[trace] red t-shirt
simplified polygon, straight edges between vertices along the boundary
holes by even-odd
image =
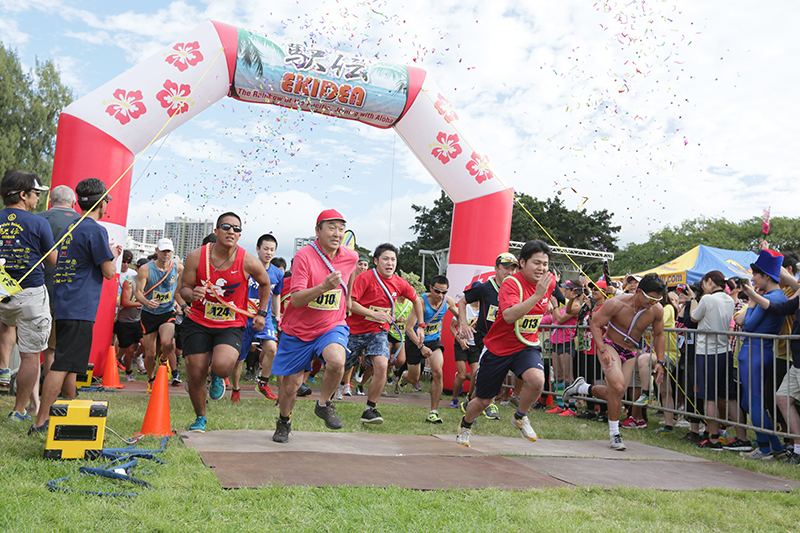
[[[203,246],[200,253],[200,257],[196,279],[196,286],[203,286],[209,280],[217,297],[208,294],[208,289],[202,299],[192,302],[189,316],[193,322],[210,328],[246,327],[247,317],[240,313],[236,313],[222,303],[224,301],[236,308],[244,310],[247,308],[248,294],[248,281],[243,266],[246,253],[242,247],[237,246],[236,256],[230,268],[226,270],[216,270],[209,261],[210,274],[206,268],[206,254],[210,247]]]
[[[338,286],[302,307],[297,308],[288,300],[281,325],[284,332],[307,342],[315,339],[339,325],[345,325],[347,306],[346,302],[347,296],[342,286]],[[292,293],[320,285],[331,272],[311,244],[301,248],[293,258],[292,275],[289,279]],[[342,281],[347,284],[357,265],[359,256],[357,252],[340,246],[335,258],[328,257],[333,269],[341,272]],[[314,243],[319,246],[318,240]]]
[[[520,301],[519,286],[511,279],[506,278],[501,285],[498,296],[499,302],[497,317],[484,340],[485,347],[494,354],[500,356],[507,356],[522,350],[528,346],[518,340],[514,331],[514,323],[509,324],[501,317],[504,310],[517,304],[532,296],[536,290],[536,284],[529,283],[521,271],[511,276],[518,280],[522,287],[523,295]],[[544,297],[525,316],[520,319],[520,332],[524,338],[538,345],[538,329],[542,316],[546,313],[549,300],[556,284],[554,278]]]
[[[391,314],[391,302],[377,280],[375,270],[371,269],[357,276],[354,282],[352,298],[361,305],[372,310],[382,310]],[[378,322],[373,319],[353,313],[347,319],[347,324],[350,328],[350,333],[355,335],[378,332],[382,330],[388,330],[390,324]],[[416,292],[404,278],[392,274],[391,279],[381,277],[381,281],[392,296],[392,301],[396,302],[398,296],[402,296],[412,302],[416,300],[417,296]]]

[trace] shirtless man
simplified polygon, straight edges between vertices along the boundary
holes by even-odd
[[[632,373],[637,362],[636,352],[643,347],[642,337],[646,329],[652,325],[652,337],[657,360],[654,371],[656,384],[660,384],[664,376],[665,364],[665,341],[663,329],[663,308],[661,304],[666,293],[666,285],[656,274],[652,273],[643,277],[635,293],[615,297],[607,301],[594,315],[590,324],[590,330],[594,339],[602,339],[604,343],[598,343],[597,352],[605,377],[605,385],[588,385],[582,376],[564,390],[563,401],[567,404],[571,397],[578,395],[594,397],[606,400],[608,404],[609,434],[612,449],[621,451],[626,449],[619,432],[619,420],[622,398],[630,382]],[[649,368],[651,360],[649,352],[640,362],[640,370]]]

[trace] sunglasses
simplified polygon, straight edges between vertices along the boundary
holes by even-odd
[[[122,263],[125,264],[131,264],[132,262],[132,260],[124,261],[123,259]]]
[[[226,223],[224,223],[219,225],[218,224],[217,228],[227,232],[228,231],[232,230],[236,233],[240,233],[242,232],[242,228],[241,226],[233,225]]]
[[[437,294],[443,295],[447,294],[448,290],[444,290],[444,291],[434,288],[431,290]]]
[[[655,298],[650,296],[646,293],[642,292],[642,293],[650,302],[657,303],[662,301],[663,299],[663,297]]]

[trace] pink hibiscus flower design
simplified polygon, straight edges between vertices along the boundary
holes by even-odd
[[[435,103],[435,108],[439,113],[440,115],[444,116],[446,122],[450,123],[455,120],[458,120],[458,116],[455,111],[453,107],[445,97],[440,93],[438,95],[438,99]]]
[[[199,50],[199,43],[196,41],[187,43],[178,43],[174,45],[173,51],[168,54],[165,59],[166,62],[175,66],[178,70],[182,72],[202,61],[205,58]]]
[[[470,161],[467,162],[466,167],[471,176],[473,176],[478,183],[482,183],[485,181],[494,177],[488,166],[488,156],[482,156],[473,151]]]
[[[164,89],[158,92],[156,96],[163,108],[166,108],[170,117],[187,112],[194,101],[189,98],[191,91],[190,85],[182,83],[179,87],[177,83],[167,79],[163,85]]]
[[[455,158],[462,153],[462,147],[458,144],[459,138],[457,134],[449,135],[443,132],[439,132],[437,136],[437,142],[429,144],[429,148],[433,148],[431,152],[432,155],[437,158],[444,164]]]
[[[117,89],[113,94],[113,98],[109,101],[104,100],[102,104],[109,104],[106,109],[106,113],[115,118],[123,125],[129,123],[131,119],[135,119],[147,112],[146,107],[142,101],[143,96],[141,91],[131,91],[127,92],[123,89]]]

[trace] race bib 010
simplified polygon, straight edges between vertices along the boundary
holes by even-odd
[[[205,311],[204,315],[206,319],[214,321],[231,321],[235,319],[235,312],[223,304],[210,302],[205,302]]]
[[[498,307],[494,305],[490,305],[487,311],[486,320],[490,322],[494,322],[496,320],[498,309]]]
[[[341,300],[342,290],[340,289],[334,289],[323,294],[308,304],[308,307],[312,309],[326,311],[335,311],[339,309]]]

